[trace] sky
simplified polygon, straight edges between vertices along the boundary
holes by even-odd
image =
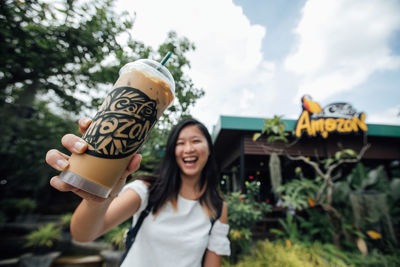
[[[205,94],[190,111],[193,116],[203,122],[210,128],[216,124],[221,115],[268,118],[281,114],[284,119],[298,119],[301,112],[301,97],[306,94],[323,107],[336,102],[346,102],[351,104],[356,111],[367,113],[366,123],[400,125],[400,1],[396,0],[235,0],[140,0],[117,0],[115,8],[118,12],[125,11],[137,15],[131,33],[133,38],[155,48],[165,40],[169,31],[174,30],[180,36],[185,36],[196,45],[196,50],[187,54],[192,66],[186,73],[193,81],[196,87],[204,89]]]

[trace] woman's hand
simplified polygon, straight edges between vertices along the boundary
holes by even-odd
[[[76,194],[82,198],[87,200],[101,202],[106,199],[91,194],[64,182],[57,176],[50,179],[51,186],[60,191],[65,192],[70,191]],[[46,155],[46,161],[50,166],[59,171],[65,170],[69,165],[69,156],[55,149],[49,150]],[[121,178],[114,187],[110,194],[110,198],[116,196],[122,188],[125,183],[128,176],[139,168],[141,160],[141,155],[135,154],[132,158],[127,168],[123,174]],[[71,153],[75,153],[80,154],[85,152],[87,148],[87,143],[82,139],[72,134],[68,134],[63,137],[61,141],[63,146],[67,148]],[[88,128],[91,123],[91,120],[87,118],[83,118],[79,120],[79,131],[83,134]]]

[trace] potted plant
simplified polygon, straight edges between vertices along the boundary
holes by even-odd
[[[32,248],[32,253],[25,254],[20,257],[20,267],[43,267],[50,266],[55,259],[60,256],[61,252],[53,250],[57,241],[61,240],[61,228],[54,223],[50,223],[42,226],[28,234],[26,237],[27,242],[25,246],[31,248]]]

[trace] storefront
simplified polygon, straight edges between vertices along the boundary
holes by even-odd
[[[271,191],[271,155],[277,154],[278,161],[272,164],[278,164],[283,182],[294,177],[295,168],[301,166],[305,176],[310,178],[316,176],[312,169],[298,161],[289,160],[287,155],[296,156],[301,155],[317,160],[333,157],[337,151],[344,149],[351,149],[359,153],[366,144],[370,145],[363,156],[361,161],[367,166],[374,167],[382,164],[389,171],[394,168],[399,169],[400,151],[400,126],[371,124],[363,124],[365,113],[357,113],[357,119],[343,116],[339,118],[331,115],[323,117],[310,116],[306,118],[306,109],[304,109],[298,120],[283,120],[286,124],[285,131],[289,133],[289,141],[295,144],[288,146],[282,142],[268,144],[264,138],[253,141],[254,133],[260,132],[264,124],[264,118],[225,116],[221,116],[212,133],[217,159],[222,175],[222,187],[224,191],[233,191],[243,189],[245,181],[257,181],[261,183],[260,190],[260,198],[273,201],[273,195]],[[346,164],[343,171],[346,172]]]

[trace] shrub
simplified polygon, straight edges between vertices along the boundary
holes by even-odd
[[[73,213],[66,213],[61,216],[60,223],[62,228],[64,229],[68,229],[72,218]]]
[[[255,267],[261,266],[276,267],[286,266],[287,267],[296,267],[300,266],[305,267],[334,266],[350,266],[345,262],[349,260],[345,254],[336,249],[333,245],[329,245],[318,243],[311,244],[301,243],[295,243],[271,242],[267,240],[263,241],[259,241],[251,251],[249,255],[242,257],[238,263],[234,265],[232,265],[225,260],[223,264],[224,267],[246,267],[250,266]]]
[[[26,247],[41,248],[45,247],[50,248],[54,245],[56,241],[61,240],[61,228],[56,226],[53,222],[48,224],[41,227],[37,230],[33,231],[26,236],[27,242]]]
[[[264,214],[272,210],[272,206],[264,202],[260,202],[256,201],[258,196],[260,183],[256,182],[246,183],[247,194],[243,194],[239,192],[235,192],[228,194],[225,198],[227,202],[228,210],[228,218],[231,231],[230,231],[229,235],[231,242],[231,256],[230,260],[233,262],[237,260],[238,254],[247,253],[250,247],[252,239],[252,235],[251,230],[257,222],[261,220]]]

